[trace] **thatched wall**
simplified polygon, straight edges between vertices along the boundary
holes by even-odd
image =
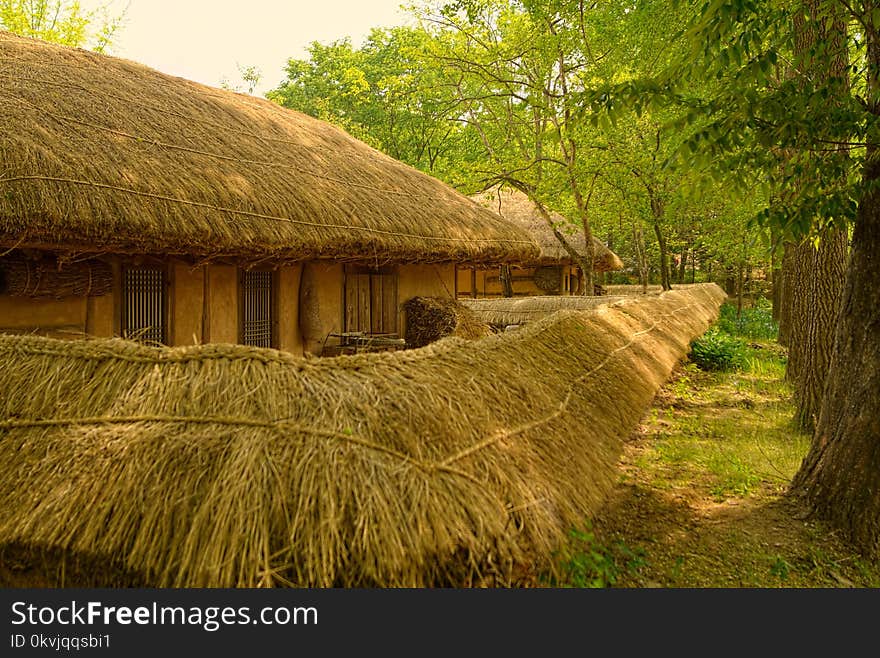
[[[129,61],[24,38],[0,31],[0,87],[3,91],[3,134],[0,140],[0,248],[14,246],[106,253],[175,254],[245,262],[328,258],[371,262],[506,261],[537,256],[539,246],[525,233],[443,183],[381,153],[330,124],[255,97],[220,90],[164,74]]]
[[[297,359],[276,351],[224,346],[155,349],[117,340],[65,342],[36,337],[0,336],[0,490],[0,546],[14,549],[16,563],[36,567],[58,555],[104,564],[106,569],[85,573],[85,585],[131,581],[168,586],[331,585],[410,585],[506,582],[517,564],[547,566],[567,531],[597,509],[614,480],[619,448],[686,347],[715,317],[724,294],[712,285],[588,312],[563,311],[518,331],[469,342],[449,338],[420,350],[316,360]]]
[[[469,299],[463,297],[459,300],[476,315],[480,321],[497,326],[513,325],[536,321],[560,310],[588,310],[607,305],[616,305],[659,295],[663,291],[660,286],[650,286],[645,296],[641,286],[623,285],[603,286],[609,294],[600,296],[586,296],[574,295],[570,296],[546,295],[506,298],[491,298]],[[714,284],[686,284],[674,286],[676,291],[698,291]]]
[[[582,311],[594,309],[598,307],[626,302],[627,298],[622,296],[533,296],[529,297],[473,299],[462,299],[461,301],[480,321],[497,326],[501,326],[534,322],[560,310],[575,310]]]

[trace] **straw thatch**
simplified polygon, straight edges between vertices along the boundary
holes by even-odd
[[[4,257],[0,256],[0,294],[36,298],[50,298],[59,299],[67,297],[96,296],[104,295],[112,291],[113,275],[110,265],[97,259],[68,263],[62,263],[52,258],[44,258],[34,259],[17,255]]]
[[[514,189],[497,187],[470,197],[474,200],[498,213],[512,224],[528,232],[539,244],[541,252],[539,257],[520,261],[523,266],[533,266],[560,263],[571,263],[571,257],[562,245],[530,199],[524,193]],[[571,247],[579,254],[585,254],[586,242],[583,230],[558,213],[552,211],[550,215],[555,227],[563,234]],[[621,269],[625,266],[619,257],[594,236],[593,240],[594,254],[594,271],[601,272]]]
[[[612,484],[621,445],[692,338],[704,331],[716,316],[724,293],[713,285],[590,312],[564,311],[517,331],[468,342],[451,337],[420,350],[305,361],[276,351],[226,345],[155,349],[116,339],[68,342],[29,336],[0,336],[0,492],[0,549],[8,548],[23,571],[62,557],[75,566],[97,561],[106,567],[83,576],[89,585],[126,582],[135,574],[139,583],[160,586],[342,585],[422,585],[506,582],[516,565],[527,562],[546,568],[569,530],[597,509]],[[58,584],[70,570],[56,563],[46,577]]]
[[[418,296],[412,298],[402,305],[406,314],[406,329],[405,338],[407,347],[414,348],[423,347],[444,337],[455,336],[469,340],[485,337],[492,333],[490,327],[476,319],[469,309],[456,300],[447,298],[425,297]]]
[[[80,252],[163,253],[243,261],[331,258],[377,262],[420,262],[441,261],[498,262],[534,257],[538,248],[530,237],[441,182],[384,155],[333,126],[265,100],[216,89],[163,74],[133,62],[0,33],[0,163],[0,247],[54,248]]]

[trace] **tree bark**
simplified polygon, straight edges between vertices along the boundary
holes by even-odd
[[[792,273],[789,339],[789,355],[786,378],[793,383],[797,425],[803,430],[813,431],[827,374],[844,277],[847,252],[847,235],[841,231],[825,230],[819,236],[818,247],[808,239],[795,247]],[[812,19],[808,24],[803,15],[796,15],[795,22],[797,49],[803,71],[826,82],[845,78],[847,61],[845,46],[846,19],[840,10],[835,14],[824,15],[820,13],[819,0],[806,0],[803,6]],[[815,52],[820,41],[827,45],[820,55]],[[830,103],[837,102],[832,93]]]
[[[810,270],[812,245],[805,241],[799,244],[786,244],[785,264],[788,289],[786,316],[787,324],[787,345],[789,349],[786,371],[786,379],[794,385],[799,378],[801,373],[801,356],[809,348],[804,339],[811,313],[811,301],[808,296],[810,287],[809,282],[814,273]]]
[[[782,261],[780,269],[780,273],[783,289],[780,296],[778,342],[782,345],[788,347],[790,344],[790,334],[792,301],[793,291],[795,287],[793,279],[794,259],[794,246],[790,243],[784,243]]]
[[[869,554],[880,555],[880,193],[875,189],[866,193],[860,203],[829,369],[811,448],[793,482],[793,492],[804,500],[815,514],[829,520]],[[866,165],[866,180],[880,182],[880,162]]]
[[[805,297],[809,306],[799,310],[807,315],[801,323],[802,327],[798,340],[792,344],[789,359],[794,355],[798,375],[794,381],[797,424],[803,429],[813,431],[819,413],[824,386],[830,364],[835,328],[838,316],[843,283],[845,279],[848,244],[846,233],[838,230],[825,232],[817,249],[810,246],[807,268],[810,276]]]

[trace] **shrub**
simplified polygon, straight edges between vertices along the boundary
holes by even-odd
[[[720,329],[717,325],[692,342],[689,357],[700,369],[710,371],[724,371],[742,368],[745,363],[747,350],[743,342]]]
[[[771,340],[776,338],[778,333],[778,325],[772,318],[772,306],[768,299],[758,298],[752,308],[744,308],[738,319],[735,305],[727,303],[722,305],[717,326],[723,331],[733,336],[740,336],[754,340],[763,339]]]

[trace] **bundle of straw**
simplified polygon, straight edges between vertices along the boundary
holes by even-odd
[[[406,314],[406,331],[405,338],[407,346],[413,348],[423,347],[444,337],[455,336],[470,340],[487,336],[492,333],[488,325],[480,322],[464,305],[454,299],[427,297],[415,297],[402,304]]]
[[[31,336],[0,336],[0,528],[0,574],[40,572],[29,581],[68,586],[135,583],[152,586],[397,586],[507,584],[523,564],[549,570],[567,532],[597,510],[615,480],[620,447],[689,343],[715,319],[725,293],[713,285],[588,312],[564,311],[516,331],[469,342],[450,337],[419,350],[303,360],[272,350],[226,345],[157,349],[117,339],[67,342]],[[9,569],[9,554],[21,568]]]
[[[543,266],[536,269],[533,275],[533,280],[536,286],[541,290],[545,292],[556,292],[560,289],[561,279],[561,267],[555,266]]]
[[[107,263],[94,259],[63,264],[51,259],[32,260],[22,256],[13,256],[0,259],[0,294],[36,298],[50,298],[59,299],[67,297],[101,296],[112,291],[113,281],[112,269]]]

